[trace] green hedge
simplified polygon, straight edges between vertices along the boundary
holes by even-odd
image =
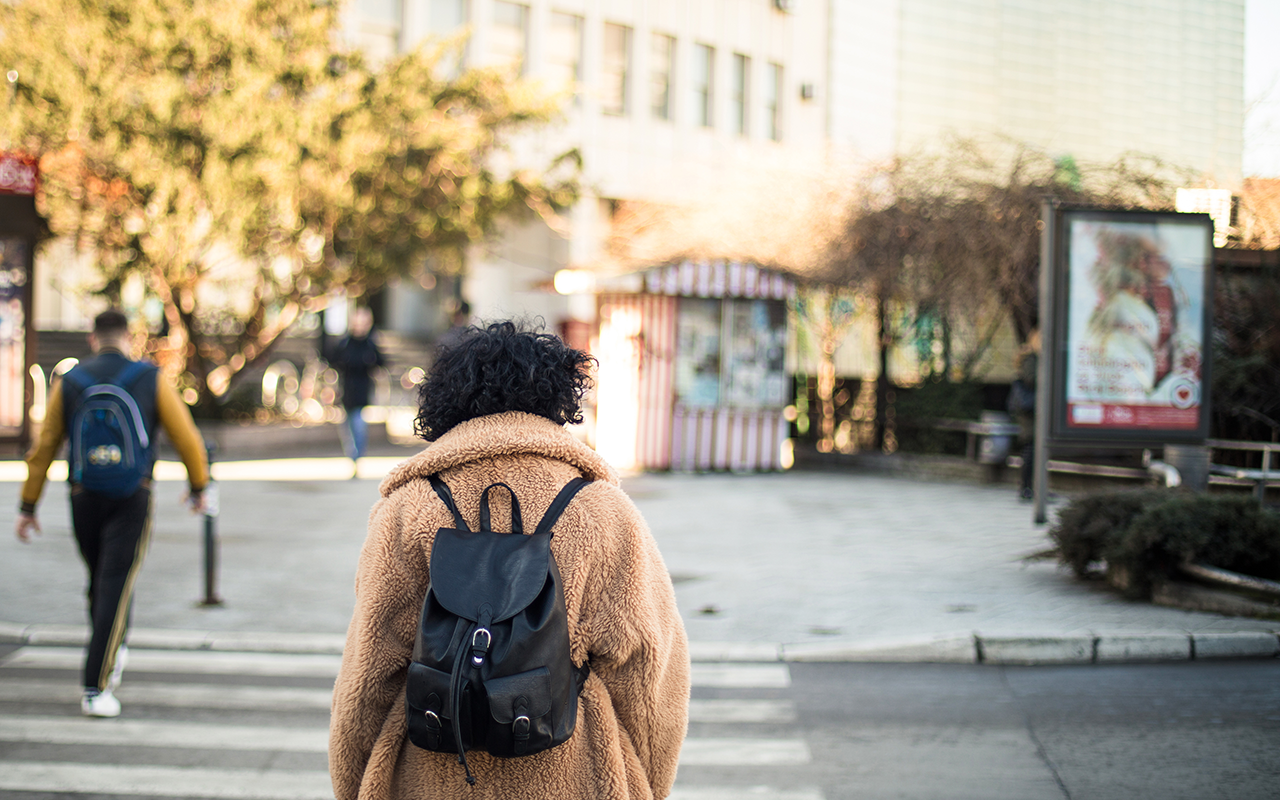
[[[1061,512],[1049,535],[1056,544],[1059,560],[1083,578],[1092,564],[1104,561],[1109,568],[1121,568],[1127,575],[1132,593],[1148,595],[1153,583],[1173,576],[1179,563],[1195,560],[1243,574],[1274,580],[1280,579],[1280,514],[1262,507],[1253,498],[1144,490],[1089,495],[1073,500]]]

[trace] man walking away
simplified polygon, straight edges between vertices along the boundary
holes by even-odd
[[[125,315],[115,309],[98,314],[88,340],[94,356],[73,368],[50,388],[46,417],[37,442],[27,456],[28,477],[22,491],[16,533],[20,541],[28,543],[32,532],[40,532],[36,511],[50,465],[65,438],[69,438],[68,469],[73,530],[89,576],[88,594],[91,635],[84,662],[82,712],[90,717],[114,717],[120,713],[120,703],[114,696],[128,655],[123,643],[129,622],[133,586],[149,543],[155,432],[162,427],[177,450],[187,470],[190,488],[187,500],[193,512],[202,512],[209,471],[204,444],[188,409],[173,386],[162,379],[155,364],[129,359],[132,344]]]
[[[367,427],[362,414],[364,407],[369,405],[373,380],[371,371],[384,365],[384,359],[376,340],[376,334],[372,329],[374,316],[368,307],[358,307],[353,313],[348,333],[336,346],[331,363],[339,369],[342,379],[342,401],[346,415],[346,432],[343,442],[346,453],[353,463],[353,474],[359,458],[364,456],[367,446]]]

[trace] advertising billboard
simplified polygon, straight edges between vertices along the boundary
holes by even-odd
[[[1208,436],[1209,355],[1213,265],[1213,224],[1209,215],[1064,209],[1058,216],[1055,258],[1055,390],[1051,432],[1052,439],[1148,442],[1197,442]]]

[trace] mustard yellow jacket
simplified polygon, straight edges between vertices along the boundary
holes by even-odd
[[[381,499],[374,505],[356,577],[356,603],[333,696],[329,756],[331,775],[337,800],[407,798],[622,800],[666,797],[671,789],[687,724],[690,676],[687,642],[668,573],[649,530],[608,464],[561,426],[540,417],[514,412],[473,419],[460,425],[396,468],[381,484]],[[453,517],[429,486],[426,476],[439,472],[470,528],[477,529],[479,496],[487,485],[501,480],[514,488],[530,530],[563,485],[579,474],[594,481],[580,491],[556,525],[551,547],[564,581],[572,658],[578,664],[590,656],[591,671],[580,698],[577,727],[571,739],[557,748],[527,757],[499,759],[480,752],[467,754],[478,784],[468,788],[456,756],[420,750],[406,740],[405,683],[421,606],[429,581],[429,557],[436,530],[453,526]],[[509,507],[495,500],[493,529],[509,531]]]

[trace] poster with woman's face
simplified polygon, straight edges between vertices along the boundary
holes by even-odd
[[[1076,434],[1094,430],[1140,432],[1194,432],[1200,427],[1206,338],[1204,326],[1206,272],[1211,268],[1209,242],[1213,230],[1198,216],[1184,221],[1168,216],[1135,215],[1134,221],[1067,216],[1062,230],[1067,243],[1066,365],[1066,429]]]

